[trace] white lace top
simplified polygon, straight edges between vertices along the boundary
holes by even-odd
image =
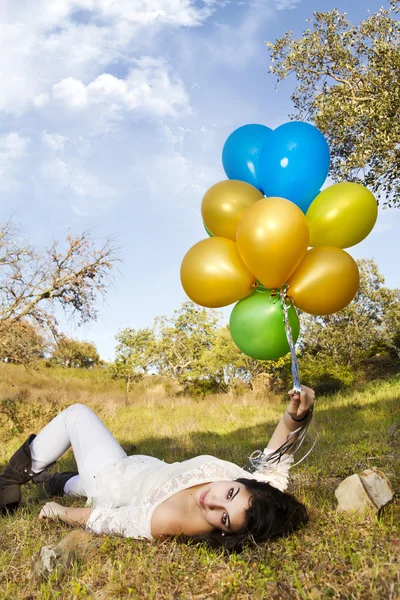
[[[262,475],[258,473],[251,474],[233,463],[205,455],[184,461],[170,464],[149,456],[135,455],[112,463],[103,468],[97,478],[97,492],[93,499],[94,508],[87,522],[86,528],[95,533],[113,534],[140,539],[152,539],[151,530],[151,519],[154,511],[158,505],[180,491],[199,484],[224,480],[234,480],[238,478],[256,479],[267,482],[284,492],[287,486],[290,466],[294,458],[286,454],[278,464],[272,464],[268,473]],[[272,453],[267,449],[265,453]]]

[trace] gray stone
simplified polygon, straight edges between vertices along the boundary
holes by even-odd
[[[394,491],[389,481],[383,472],[375,467],[367,469],[360,474],[360,478],[368,495],[378,509],[390,502],[394,495]]]
[[[38,581],[49,576],[52,573],[56,572],[58,576],[62,576],[74,562],[75,558],[86,560],[95,553],[102,540],[91,533],[83,530],[78,529],[70,532],[57,544],[42,547],[33,557],[32,562],[32,571],[34,578]]]
[[[56,546],[43,546],[34,557],[32,563],[32,569],[33,575],[36,580],[49,576],[52,572],[57,570],[60,574],[65,572],[72,564],[75,556],[73,552],[69,551],[64,551]]]
[[[337,510],[345,512],[354,512],[361,515],[372,514],[376,513],[379,509],[390,501],[394,497],[394,492],[386,476],[377,467],[364,470],[360,475],[354,474],[342,481],[335,491],[338,502]]]
[[[355,474],[350,476],[341,482],[335,491],[335,495],[338,501],[338,505],[337,510],[341,512],[355,512],[359,514],[364,515],[369,512],[376,512],[377,509],[372,501],[369,497],[364,487],[358,474]]]

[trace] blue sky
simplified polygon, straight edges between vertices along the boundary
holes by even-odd
[[[122,265],[104,303],[99,304],[100,316],[96,323],[77,329],[72,322],[62,325],[71,336],[94,341],[104,359],[112,358],[117,330],[128,326],[138,328],[152,325],[155,316],[170,315],[186,299],[179,280],[180,263],[187,250],[204,235],[200,211],[202,196],[211,185],[225,178],[221,162],[222,145],[230,133],[241,124],[262,123],[273,128],[287,121],[292,109],[290,98],[292,86],[286,82],[275,92],[275,79],[269,72],[270,59],[264,41],[274,40],[290,29],[300,36],[314,10],[325,11],[338,7],[355,23],[382,5],[374,0],[361,3],[329,0],[204,0],[35,0],[3,0],[0,9],[0,71],[3,77],[0,92],[0,173],[2,218],[13,216],[35,244],[44,246],[68,232],[94,229],[96,237],[116,236],[121,247]],[[400,275],[398,270],[400,209],[381,210],[376,227],[369,237],[349,252],[355,257],[375,258],[390,287],[400,287]]]

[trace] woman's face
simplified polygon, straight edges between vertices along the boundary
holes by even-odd
[[[245,522],[245,512],[249,507],[251,495],[242,483],[234,481],[220,481],[206,484],[198,489],[196,495],[196,502],[206,522],[213,527],[227,533],[232,533],[241,529]]]

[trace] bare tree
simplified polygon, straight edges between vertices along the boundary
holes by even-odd
[[[61,307],[68,315],[77,315],[80,322],[86,322],[96,319],[97,313],[95,306],[96,297],[105,293],[112,269],[118,260],[115,244],[111,240],[107,240],[97,248],[89,232],[76,235],[68,234],[64,243],[54,242],[50,247],[39,251],[29,245],[9,220],[0,227],[0,337],[13,324],[27,320],[33,322],[57,335],[58,324],[55,315],[56,308]]]

